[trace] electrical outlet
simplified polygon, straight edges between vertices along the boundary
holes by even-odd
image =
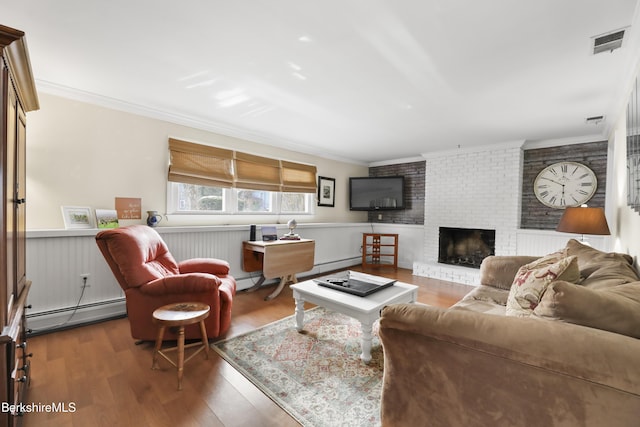
[[[89,287],[91,286],[90,281],[90,274],[86,273],[82,274],[80,274],[81,283],[80,286],[83,287]]]

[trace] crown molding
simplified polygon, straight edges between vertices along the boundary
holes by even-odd
[[[594,134],[590,135],[553,139],[544,140],[526,141],[522,148],[526,150],[545,148],[578,144],[586,143],[607,141],[608,138],[600,134]]]
[[[427,159],[444,157],[463,154],[471,153],[484,152],[496,150],[501,150],[515,148],[521,148],[526,140],[518,140],[514,141],[511,141],[493,144],[472,146],[467,146],[463,147],[459,145],[458,148],[422,153],[422,157]]]
[[[419,156],[415,156],[417,157],[404,158],[373,162],[368,164],[369,167],[374,167],[392,165],[406,163],[411,163],[415,162],[424,161],[424,157]]]
[[[31,66],[27,44],[24,32],[8,27],[0,25],[0,52],[4,49],[6,53],[6,62],[12,76],[18,96],[26,112],[37,110],[39,109],[39,102],[34,78]]]

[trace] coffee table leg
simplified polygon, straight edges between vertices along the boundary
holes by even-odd
[[[371,323],[361,322],[361,326],[362,336],[361,341],[362,353],[360,357],[363,362],[367,364],[371,361],[372,335],[372,330],[373,324]]]
[[[304,301],[305,300],[300,297],[296,297],[295,300],[295,312],[296,330],[299,332],[303,330],[304,312]]]

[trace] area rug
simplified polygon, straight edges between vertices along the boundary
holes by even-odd
[[[295,321],[293,315],[253,331],[211,345],[219,354],[276,403],[304,426],[380,426],[380,401],[383,367],[382,349],[377,334],[373,333],[372,361],[367,365],[360,360],[360,323],[354,319],[317,306],[305,312],[303,333],[298,333],[295,328]]]

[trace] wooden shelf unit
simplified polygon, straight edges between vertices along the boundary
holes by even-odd
[[[397,270],[398,256],[398,234],[367,233],[363,233],[362,250],[362,267],[391,267]]]

